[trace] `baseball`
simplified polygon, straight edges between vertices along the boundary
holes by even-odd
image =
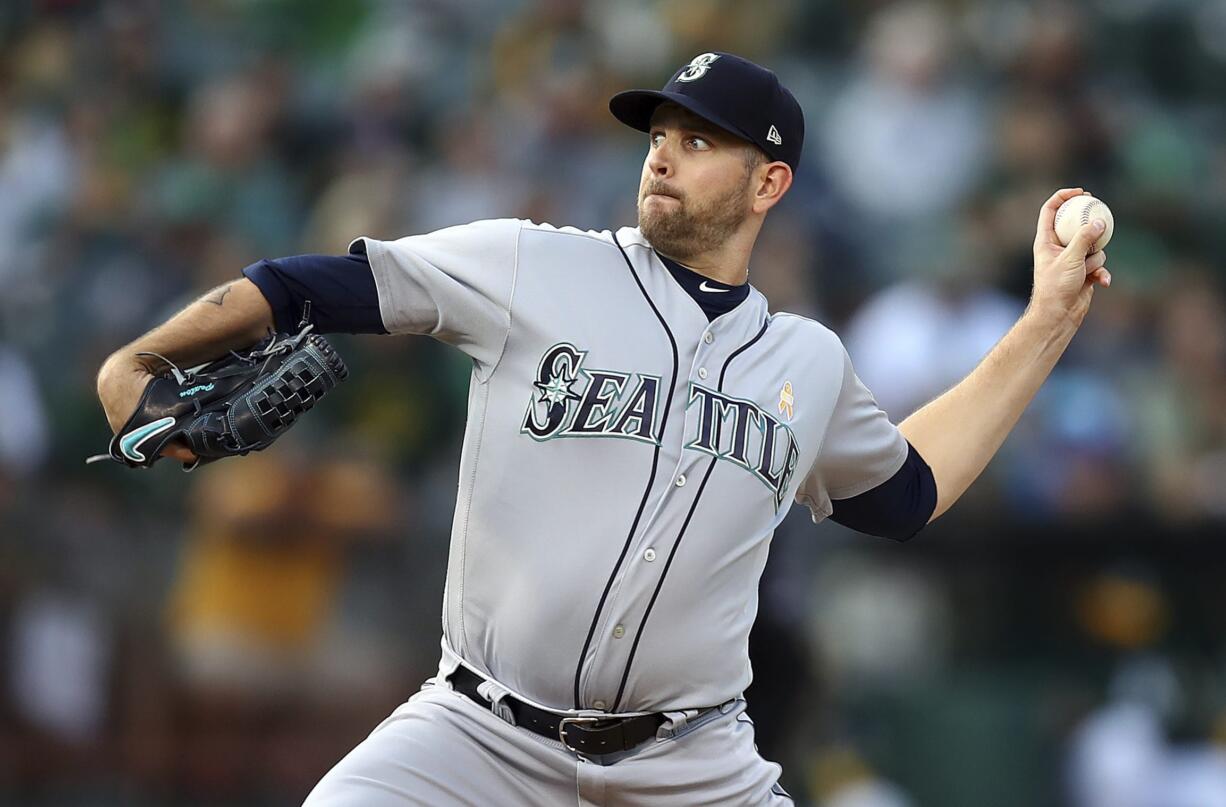
[[[1090,253],[1105,248],[1113,235],[1113,216],[1108,206],[1100,200],[1088,194],[1083,194],[1065,201],[1056,212],[1054,226],[1056,235],[1061,245],[1067,246],[1081,227],[1098,218],[1104,219],[1106,225],[1105,230],[1092,247]]]

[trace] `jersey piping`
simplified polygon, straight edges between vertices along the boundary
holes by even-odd
[[[574,686],[574,708],[581,708],[581,681],[583,667],[610,591],[628,553],[658,473],[659,459],[677,380],[679,361],[677,343],[666,321],[648,293],[614,232],[612,237],[640,291],[661,325],[669,341],[673,359],[673,370],[668,393],[664,403],[663,415],[652,458],[651,470],[639,504],[622,549],[605,585],[591,622],[576,668]]]
[[[611,711],[616,712],[622,698],[637,649],[653,607],[658,597],[680,544],[687,530],[708,481],[714,469],[717,459],[713,457],[710,461],[683,523],[671,548],[652,595],[642,617],[627,659]],[[735,358],[756,343],[765,334],[769,321],[768,317],[755,336],[728,356],[721,370],[717,388],[721,393],[728,367]]]

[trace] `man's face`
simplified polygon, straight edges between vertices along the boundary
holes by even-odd
[[[664,102],[652,115],[649,148],[643,167],[638,200],[639,227],[649,242],[661,253],[680,261],[719,247],[732,235],[748,216],[752,199],[750,187],[755,162],[748,159],[753,146],[674,104]]]

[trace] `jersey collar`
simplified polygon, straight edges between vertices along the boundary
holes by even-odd
[[[704,276],[653,250],[654,253],[676,281],[699,306],[710,321],[733,310],[749,296],[751,287],[748,282],[737,285],[729,285]]]

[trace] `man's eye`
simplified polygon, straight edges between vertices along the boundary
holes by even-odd
[[[664,137],[663,133],[655,132],[650,135],[650,142],[652,146],[658,146]]]
[[[710,143],[704,138],[695,136],[689,139],[691,146],[697,150],[706,150],[710,148]]]

